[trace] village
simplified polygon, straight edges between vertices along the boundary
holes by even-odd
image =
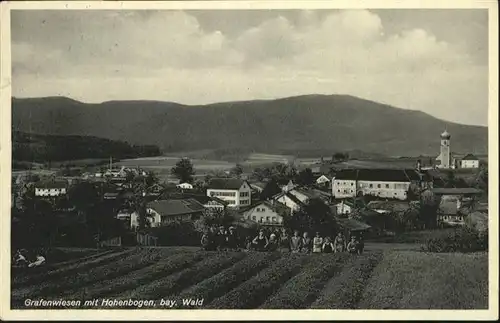
[[[450,151],[451,135],[445,130],[440,136],[440,152],[431,166],[418,159],[413,168],[336,168],[335,162],[322,160],[315,166],[300,169],[280,162],[266,169],[257,169],[246,175],[238,166],[216,178],[207,175],[201,180],[194,180],[194,166],[188,158],[182,158],[172,170],[175,180],[161,182],[153,171],[127,167],[115,168],[111,159],[108,170],[82,173],[77,176],[53,175],[47,177],[24,174],[12,178],[12,221],[13,249],[46,246],[79,247],[143,245],[148,246],[175,245],[199,246],[201,235],[209,229],[223,227],[225,231],[231,227],[246,235],[255,235],[263,228],[268,234],[282,230],[308,232],[311,237],[320,230],[322,236],[335,237],[338,230],[348,237],[362,234],[367,240],[393,236],[403,232],[464,226],[471,226],[483,232],[487,231],[488,208],[487,197],[487,169],[472,153],[460,156]],[[459,177],[460,171],[472,175],[466,180]],[[331,219],[336,228],[329,227],[325,218]]]

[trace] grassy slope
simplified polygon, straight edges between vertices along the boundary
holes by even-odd
[[[432,254],[407,251],[405,252],[389,252],[381,263],[376,267],[363,295],[359,308],[376,309],[486,309],[488,302],[488,258],[486,253],[466,254]]]

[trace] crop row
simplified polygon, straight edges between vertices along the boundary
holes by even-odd
[[[83,299],[87,300],[116,295],[135,288],[139,285],[149,283],[160,277],[171,274],[184,269],[203,259],[204,255],[200,253],[182,253],[178,254],[174,254],[150,266],[132,272],[126,275],[114,278],[105,282],[104,285],[101,281],[83,288],[84,297]],[[78,292],[68,296],[67,299],[76,299],[81,296],[81,292]]]
[[[347,260],[348,254],[326,254],[324,255],[318,255],[308,264],[302,269],[300,273],[288,281],[280,289],[273,297],[269,298],[260,308],[267,309],[304,309],[315,300],[318,294],[323,288],[325,283],[330,277],[339,272],[342,268],[343,263]]]
[[[177,294],[184,289],[190,286],[208,278],[214,275],[237,262],[245,257],[246,253],[211,253],[207,258],[195,264],[191,267],[148,284],[142,285],[135,289],[116,296],[117,299],[160,299],[167,295]]]
[[[208,304],[207,308],[222,309],[249,309],[258,307],[268,296],[272,294],[284,283],[296,274],[300,269],[304,262],[310,259],[311,255],[299,254],[290,254],[286,257],[282,258],[275,262],[269,267],[260,272],[228,293]]]
[[[346,264],[340,274],[334,277],[328,282],[316,301],[309,307],[316,309],[328,309],[332,308],[339,309],[355,309],[362,295],[368,279],[369,279],[373,270],[381,260],[382,254],[378,252],[379,253],[367,254],[356,257]]]
[[[74,273],[83,271],[93,267],[100,266],[111,263],[127,255],[137,252],[135,249],[128,249],[123,251],[108,253],[99,257],[86,259],[74,262],[67,265],[52,266],[47,270],[41,267],[41,271],[37,270],[39,268],[32,268],[36,270],[36,274],[30,274],[32,267],[25,270],[25,275],[13,279],[12,284],[13,287],[20,287],[50,281],[48,280],[57,281],[62,277]]]
[[[269,266],[277,259],[280,257],[280,254],[274,253],[251,253],[244,259],[238,262],[231,267],[208,279],[202,281],[181,292],[178,296],[179,299],[195,298],[204,300],[204,305],[209,304],[212,300],[225,294],[233,289],[243,282],[249,279],[260,271]]]
[[[51,296],[56,296],[60,297],[71,293],[75,290],[81,290],[82,287],[94,282],[97,282],[122,276],[131,272],[148,266],[159,260],[159,253],[152,253],[136,252],[125,256],[119,260],[107,265],[93,268],[86,271],[79,271],[73,276],[66,276],[55,282],[45,282],[41,284],[18,290],[12,291],[12,299],[23,299],[29,297],[42,296],[46,297]]]

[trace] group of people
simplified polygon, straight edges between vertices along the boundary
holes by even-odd
[[[36,257],[31,261],[27,258],[31,258],[25,255],[28,253],[24,250],[17,250],[14,256],[14,263],[16,266],[27,267],[29,268],[43,266],[41,265],[45,264],[46,260],[44,256],[40,254],[36,254]]]
[[[201,245],[204,250],[239,250],[243,249],[248,251],[252,250],[257,251],[276,251],[298,253],[329,253],[346,252],[360,254],[364,251],[364,240],[362,235],[356,236],[352,235],[348,241],[343,233],[339,232],[333,240],[329,236],[323,237],[318,231],[312,239],[307,231],[300,235],[299,231],[294,231],[294,235],[290,235],[285,228],[281,228],[281,231],[273,230],[268,236],[262,228],[255,237],[246,236],[242,239],[236,234],[236,229],[232,226],[226,231],[222,225],[216,230],[207,230],[203,235],[201,239]]]

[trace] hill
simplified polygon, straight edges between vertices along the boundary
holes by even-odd
[[[253,252],[205,252],[172,247],[162,248],[135,248],[103,252],[95,255],[24,271],[20,269],[12,271],[11,307],[15,309],[26,308],[26,299],[39,300],[79,300],[81,304],[75,308],[85,308],[84,300],[117,300],[115,305],[109,302],[92,304],[92,308],[110,309],[115,308],[143,308],[262,309],[395,309],[486,309],[488,305],[488,258],[486,253],[470,254],[426,254],[414,251],[395,251],[367,250],[362,255],[336,254],[296,254]],[[130,300],[152,300],[148,303],[129,306],[120,305]],[[189,300],[203,299],[203,303],[198,305],[182,304]],[[165,306],[160,305],[160,299],[176,301]],[[32,303],[29,308],[41,308],[41,304]]]
[[[158,147],[149,145],[141,146],[135,145],[131,145],[125,142],[88,136],[83,136],[69,135],[64,136],[52,135],[46,135],[13,131],[12,134],[12,156],[13,161],[32,161],[36,162],[55,161],[61,161],[92,158],[103,158],[108,159],[111,155],[115,158],[128,158],[158,156],[160,153]]]
[[[424,154],[437,155],[439,151],[439,134],[446,128],[452,135],[452,150],[456,152],[482,154],[487,152],[487,128],[446,122],[419,111],[406,110],[346,95],[307,95],[280,99],[219,103],[200,106],[189,106],[168,102],[144,101],[113,101],[96,104],[88,104],[62,97],[20,99],[12,98],[12,125],[14,130],[44,134],[93,136],[125,141],[135,144],[148,144],[157,145],[165,152],[211,149],[243,149],[248,152],[280,153],[284,154],[311,151],[333,152],[354,150],[385,155],[417,155]]]

